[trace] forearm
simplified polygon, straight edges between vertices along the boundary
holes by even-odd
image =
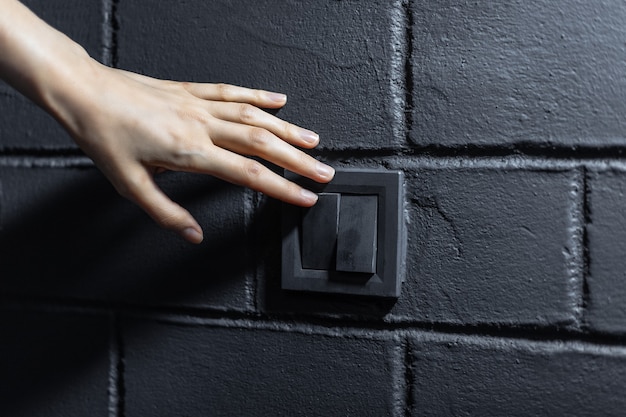
[[[0,78],[50,113],[64,124],[68,123],[67,114],[62,114],[69,103],[67,103],[69,94],[75,94],[78,88],[80,70],[93,65],[93,61],[81,46],[42,20],[17,0],[0,0]]]

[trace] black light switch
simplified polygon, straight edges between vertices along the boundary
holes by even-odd
[[[321,193],[316,204],[309,208],[303,209],[302,226],[302,267],[306,269],[329,270],[334,268],[338,229],[338,222],[340,199],[340,194],[330,193]]]
[[[312,208],[304,209],[285,203],[282,207],[282,224],[283,246],[281,269],[281,289],[292,291],[307,291],[398,298],[404,271],[402,267],[405,247],[403,175],[401,171],[391,171],[383,169],[337,169],[332,182],[321,184],[291,172],[285,171],[285,177],[319,194],[319,200]]]
[[[376,266],[378,199],[377,195],[343,195],[341,199],[337,240],[337,249],[336,270],[347,272],[376,273]]]

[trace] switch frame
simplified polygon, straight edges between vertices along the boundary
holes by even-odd
[[[282,204],[282,261],[281,284],[283,289],[293,291],[305,291],[395,298],[399,297],[403,273],[405,241],[403,200],[404,200],[402,171],[395,171],[376,169],[337,169],[333,180],[327,184],[320,184],[288,171],[283,172],[285,177],[317,193],[334,193],[354,195],[374,195],[378,196],[376,273],[363,273],[306,269],[302,267],[301,248],[302,241],[301,230],[302,208],[285,203]]]

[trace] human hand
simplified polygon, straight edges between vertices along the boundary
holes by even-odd
[[[301,206],[312,206],[317,200],[317,195],[278,175],[250,156],[255,156],[319,182],[328,182],[333,178],[334,170],[295,147],[313,148],[320,142],[317,134],[282,120],[260,108],[280,108],[286,104],[286,95],[223,84],[201,84],[161,80],[104,66],[94,61],[90,66],[87,84],[81,84],[80,94],[71,96],[72,87],[53,108],[58,109],[56,115],[77,143],[102,171],[120,194],[137,204],[161,226],[177,232],[191,243],[202,242],[202,229],[189,212],[166,196],[154,181],[154,175],[165,170],[183,171],[207,174],[256,190],[285,202]]]
[[[18,0],[0,0],[0,76],[56,118],[107,177],[119,193],[137,204],[161,226],[177,232],[190,242],[199,243],[202,239],[202,229],[189,212],[166,196],[154,182],[154,175],[165,170],[185,171],[212,175],[227,181],[254,189],[291,204],[310,207],[318,200],[315,194],[281,177],[250,156],[258,157],[319,182],[329,182],[335,171],[297,148],[315,148],[319,140],[316,134],[275,117],[259,108],[281,108],[286,102],[285,95],[227,85],[190,83],[162,80],[108,67],[91,58],[81,46],[40,19]]]

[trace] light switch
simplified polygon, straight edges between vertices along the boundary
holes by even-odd
[[[340,205],[337,241],[336,271],[374,273],[376,272],[378,197],[374,195],[342,195]]]
[[[328,183],[318,183],[300,175],[286,171],[284,177],[318,194],[318,202],[310,208],[304,209],[285,202],[282,207],[282,238],[281,289],[291,291],[306,291],[395,298],[399,297],[404,271],[405,244],[403,175],[401,171],[391,171],[384,169],[337,169],[333,180]]]
[[[326,270],[334,269],[335,257],[337,245],[340,194],[332,193],[321,193],[316,204],[309,208],[303,209],[302,226],[302,266],[307,269]]]

